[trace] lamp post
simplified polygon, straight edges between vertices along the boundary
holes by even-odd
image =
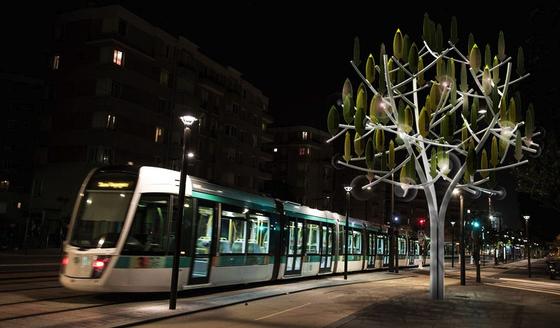
[[[399,250],[398,246],[399,240],[399,218],[400,217],[397,216],[393,217],[394,226],[395,240],[395,252],[394,250],[395,257],[394,272],[397,273],[399,272]]]
[[[459,222],[460,236],[460,250],[459,248],[460,254],[460,285],[466,285],[465,260],[465,240],[464,229],[465,231],[463,212],[464,211],[463,204],[463,195],[461,194],[459,189],[454,189],[452,194],[459,195],[460,203],[460,218]]]
[[[454,226],[456,222],[454,221],[450,221],[450,222],[452,226],[452,246],[451,250],[452,254],[452,261],[451,265],[453,269],[454,266],[454,258],[455,242],[454,238],[455,234],[454,230]]]
[[[344,256],[344,279],[347,280],[348,264],[348,252],[349,224],[349,213],[350,193],[353,187],[349,186],[345,186],[344,188],[346,192],[346,209],[345,236],[344,241],[345,239]]]
[[[530,217],[529,215],[526,215],[522,217],[524,217],[526,225],[526,245],[528,257],[528,273],[530,279],[531,277],[531,257],[530,246],[529,231],[528,224]]]
[[[181,167],[178,202],[176,210],[177,215],[175,233],[175,251],[174,255],[171,280],[169,309],[172,310],[176,309],[177,290],[180,258],[180,250],[183,214],[185,198],[185,191],[188,163],[188,158],[190,154],[187,154],[189,147],[187,143],[189,141],[190,131],[190,127],[198,119],[191,115],[185,115],[180,117],[181,120],[184,126],[183,141],[183,146],[181,156]]]

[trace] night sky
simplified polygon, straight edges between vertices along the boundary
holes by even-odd
[[[538,5],[531,1],[514,5],[506,11],[488,1],[482,6],[475,6],[470,2],[461,2],[462,8],[447,6],[411,6],[389,1],[387,6],[381,6],[379,1],[355,2],[324,2],[311,6],[302,2],[236,1],[221,2],[201,1],[182,1],[177,3],[129,1],[120,1],[122,5],[141,17],[171,33],[184,36],[200,46],[201,51],[222,64],[231,66],[242,72],[244,77],[270,98],[270,110],[278,125],[309,125],[326,130],[326,116],[328,109],[337,96],[346,77],[358,80],[348,62],[352,58],[353,36],[360,36],[362,57],[372,52],[377,60],[380,41],[390,47],[394,33],[398,27],[418,43],[421,34],[423,14],[427,11],[433,20],[443,25],[444,37],[448,38],[450,17],[457,16],[459,25],[459,46],[466,48],[468,32],[473,32],[477,43],[482,47],[488,42],[495,53],[499,29],[503,30],[506,38],[506,54],[515,56],[518,45],[525,47],[526,66],[532,77],[524,83],[522,95],[535,103],[537,122],[552,130],[560,123],[558,106],[554,99],[558,94],[558,83],[552,76],[559,76],[558,60],[560,32],[558,4]],[[81,1],[66,1],[37,3],[21,1],[11,10],[3,10],[2,29],[5,33],[1,70],[17,71],[35,75],[44,72],[49,52],[48,40],[54,15],[57,11],[74,7]]]

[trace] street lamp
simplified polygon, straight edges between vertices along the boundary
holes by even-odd
[[[344,268],[344,279],[347,280],[348,262],[348,252],[349,224],[349,211],[350,193],[353,187],[349,186],[345,186],[344,188],[346,192],[346,217],[345,228],[346,226],[345,235],[345,241]]]
[[[529,231],[528,224],[530,217],[529,215],[525,215],[522,217],[524,217],[526,225],[526,245],[528,257],[528,268],[529,278],[531,278],[531,265],[530,248]]]
[[[454,226],[456,222],[454,221],[450,221],[450,222],[452,226],[452,246],[451,250],[452,254],[452,261],[451,265],[453,269],[454,266],[454,253],[455,245],[454,234],[455,236],[454,230]]]
[[[185,115],[180,117],[180,119],[184,125],[183,142],[183,146],[181,156],[181,166],[178,202],[176,211],[177,215],[175,234],[175,251],[173,260],[172,275],[171,280],[169,309],[172,310],[176,309],[177,290],[180,256],[181,235],[183,214],[185,198],[185,189],[187,176],[188,158],[191,157],[187,152],[189,147],[187,143],[189,141],[190,131],[190,127],[198,119],[191,115]]]
[[[459,195],[460,203],[460,218],[459,222],[460,236],[460,284],[465,286],[466,282],[465,261],[465,236],[464,232],[465,232],[463,212],[464,211],[463,204],[464,203],[463,196],[459,189],[455,188],[453,191],[453,195]]]

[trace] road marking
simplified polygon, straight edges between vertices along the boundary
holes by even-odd
[[[339,294],[341,295],[337,295],[332,297],[328,297],[328,299],[334,299],[340,297],[347,296],[347,294]]]
[[[541,293],[546,293],[560,296],[560,292],[549,291],[534,289],[517,286],[511,286],[498,283],[484,283],[485,285],[489,285],[491,286],[508,288],[515,289],[523,290]]]
[[[284,313],[300,308],[304,307],[310,304],[313,304],[311,302],[298,306],[290,308],[287,309],[282,311],[270,314],[256,319],[254,320],[257,321],[261,320]]]
[[[523,279],[505,278],[501,277],[499,278],[500,280],[513,281],[518,282],[535,284],[539,284],[547,286],[556,287],[560,288],[560,284],[558,283],[554,283],[538,281],[528,280]]]

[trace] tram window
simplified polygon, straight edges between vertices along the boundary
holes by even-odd
[[[303,228],[303,224],[302,222],[298,222],[297,225],[298,229],[297,230],[298,235],[297,236],[297,250],[296,248],[297,254],[302,254],[303,248],[303,234],[304,236]]]
[[[261,215],[250,214],[249,217],[248,234],[249,238],[247,244],[247,248],[248,253],[261,254],[268,253],[269,243],[269,218]]]
[[[246,227],[245,214],[235,212],[231,211],[223,210],[222,214],[219,247],[220,253],[245,253]]]
[[[384,248],[384,236],[378,235],[376,239],[377,243],[377,254],[385,254]]]
[[[327,248],[327,254],[333,254],[333,227],[329,225],[328,230]]]
[[[70,243],[75,246],[87,248],[106,248],[115,247],[120,235],[132,196],[131,192],[115,192],[88,190],[82,198],[80,208],[72,234]]]
[[[345,237],[344,232],[344,228],[342,227],[341,226],[338,234],[339,238],[338,237],[339,242],[338,247],[339,245],[339,254],[344,254],[345,249],[344,247]]]
[[[198,211],[199,219],[197,229],[196,254],[210,254],[210,249],[212,237],[212,232],[214,211],[212,207],[198,206]]]
[[[321,242],[322,252],[323,254],[327,254],[329,253],[328,248],[328,240],[329,236],[328,231],[326,226],[322,226],[322,238]]]
[[[135,254],[142,255],[146,254],[163,255],[167,250],[167,239],[168,211],[168,195],[148,195],[142,195],[137,207],[133,222],[123,249],[123,254]]]
[[[353,254],[362,254],[362,243],[361,232],[356,231],[352,231],[352,236]]]
[[[319,226],[316,224],[307,224],[307,247],[306,252],[310,254],[317,254],[319,253],[319,249],[320,233]]]
[[[191,253],[190,248],[190,243],[192,239],[191,234],[192,230],[193,212],[193,205],[192,198],[186,197],[184,203],[183,211],[181,243],[180,251],[184,251],[186,255]],[[175,250],[175,246],[176,212],[175,214],[176,209],[175,207],[173,212],[172,219],[169,228],[168,254],[174,254]],[[176,208],[178,200],[179,197],[173,196],[173,203]]]
[[[406,255],[406,239],[402,238],[398,238],[398,254],[401,255]]]

